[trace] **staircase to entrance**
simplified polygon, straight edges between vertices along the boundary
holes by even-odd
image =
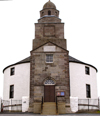
[[[42,111],[42,115],[56,115],[56,103],[54,102],[44,102],[43,105]]]

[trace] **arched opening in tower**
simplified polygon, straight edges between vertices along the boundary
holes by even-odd
[[[51,11],[49,9],[48,14],[49,15],[51,15]]]

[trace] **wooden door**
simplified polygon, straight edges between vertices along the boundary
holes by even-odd
[[[44,86],[44,102],[55,102],[55,86],[53,85],[46,85],[48,86]]]

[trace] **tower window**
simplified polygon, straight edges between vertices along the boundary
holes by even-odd
[[[46,62],[49,63],[53,63],[53,54],[46,54]]]
[[[10,74],[11,76],[15,74],[15,67],[14,67],[10,69]]]
[[[10,96],[8,97],[13,98],[14,98],[14,85],[10,85]]]
[[[90,75],[90,71],[89,67],[85,67],[85,74]]]
[[[51,15],[51,11],[49,9],[48,14],[49,15]]]
[[[42,12],[42,17],[44,13],[45,12]]]
[[[90,85],[86,84],[86,96],[87,98],[91,98]]]
[[[56,17],[57,16],[57,12],[55,12]]]

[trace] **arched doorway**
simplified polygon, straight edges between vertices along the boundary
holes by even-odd
[[[44,83],[44,102],[55,102],[55,84],[54,80],[50,79],[47,79]]]

